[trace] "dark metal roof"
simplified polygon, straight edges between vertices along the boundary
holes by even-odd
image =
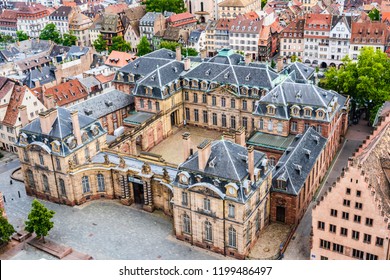
[[[247,144],[250,145],[261,147],[274,149],[284,151],[287,149],[294,139],[296,135],[289,135],[286,137],[276,135],[268,134],[260,132],[256,132],[248,141],[247,139]]]

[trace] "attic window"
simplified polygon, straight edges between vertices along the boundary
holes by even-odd
[[[280,189],[286,190],[287,186],[287,180],[286,182],[285,178],[280,178],[280,176],[277,180],[277,188]]]
[[[304,116],[307,117],[311,117],[312,111],[310,108],[305,108],[304,111]]]
[[[299,99],[303,97],[302,96],[301,90],[298,90],[295,97],[297,98],[295,99]]]
[[[316,143],[317,145],[319,142],[319,137],[316,135],[311,135]]]
[[[206,76],[209,76],[211,72],[211,69],[208,69],[205,73]]]
[[[216,157],[214,157],[209,163],[209,167],[214,168],[216,164]]]
[[[311,152],[309,149],[305,149],[304,147],[303,151],[304,149],[305,154],[309,159]]]
[[[249,81],[250,79],[250,72],[245,78],[246,81]]]
[[[294,168],[300,176],[301,172],[302,166],[297,164],[293,164]]]
[[[104,101],[105,105],[109,107],[113,105],[113,102],[109,100],[106,100]]]
[[[226,79],[229,78],[229,72],[228,72],[224,74],[224,78]]]

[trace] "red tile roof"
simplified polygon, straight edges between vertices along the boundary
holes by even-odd
[[[118,14],[124,12],[127,8],[128,10],[128,5],[123,3],[120,4],[110,5],[109,6],[105,8],[105,13],[112,14]]]
[[[249,12],[245,14],[244,15],[245,18],[247,19],[254,20],[258,20],[259,18],[258,14],[256,12],[252,11]]]
[[[3,120],[3,124],[10,126],[14,126],[17,120],[19,114],[18,107],[22,104],[26,89],[24,86],[20,86],[15,84],[13,91],[10,98],[6,113]]]
[[[168,18],[167,22],[173,22],[191,19],[195,18],[195,16],[188,12],[186,12],[182,13],[173,15]]]
[[[116,51],[112,51],[105,62],[105,66],[106,65],[114,67],[120,67],[120,68],[127,65],[130,62],[136,59],[136,56],[133,54],[131,54],[123,52]]]
[[[107,83],[113,80],[115,76],[115,73],[111,74],[107,76],[106,76],[102,74],[96,75],[95,77],[99,82],[103,84],[106,83]]]
[[[52,96],[54,97],[54,102],[56,102],[56,105],[60,106],[64,106],[72,103],[78,100],[85,99],[88,95],[88,94],[86,90],[78,80],[72,80],[67,82],[66,82],[56,86],[50,88],[45,90],[44,95],[45,97]]]

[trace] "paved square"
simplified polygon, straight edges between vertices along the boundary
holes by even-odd
[[[50,232],[48,238],[65,245],[72,247],[77,251],[91,255],[95,259],[105,260],[160,259],[172,260],[177,259],[183,260],[200,259],[224,259],[223,255],[218,255],[177,240],[173,235],[171,220],[159,212],[149,213],[130,207],[121,205],[116,201],[96,201],[77,207],[70,207],[47,202],[43,202],[48,208],[55,211],[54,222],[54,227]],[[22,228],[29,212],[33,198],[26,196],[23,184],[15,181],[9,185],[11,170],[0,174],[0,190],[6,198],[5,208],[10,222],[18,231]],[[26,245],[25,249],[13,259],[51,259],[53,258]],[[18,190],[21,195],[19,199]]]

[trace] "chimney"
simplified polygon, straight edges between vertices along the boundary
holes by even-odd
[[[42,133],[48,135],[50,132],[53,124],[56,119],[57,115],[57,110],[54,108],[53,108],[46,111],[39,113],[39,116],[41,128]]]
[[[55,108],[55,101],[52,95],[43,95],[44,100],[44,104],[46,108],[51,109],[51,108]]]
[[[198,162],[199,168],[200,170],[204,170],[211,153],[211,140],[205,139],[202,143],[197,146],[198,150]]]
[[[183,162],[187,160],[190,155],[191,143],[191,136],[189,132],[186,132],[182,134],[183,142],[184,154],[184,158]]]
[[[204,59],[207,57],[207,52],[206,48],[202,48],[200,51],[200,56],[203,60]]]
[[[177,46],[176,49],[176,60],[178,61],[182,61],[181,48],[181,46]]]
[[[246,53],[245,56],[245,65],[250,65],[248,64],[252,62],[252,57],[250,53]]]
[[[254,169],[254,148],[253,146],[249,146],[247,149],[248,155],[248,162],[247,160],[248,166],[248,171],[250,179],[253,183],[255,181],[254,176],[255,178]]]
[[[246,146],[245,135],[246,137],[245,133],[245,129],[246,128],[242,127],[236,131],[235,134],[235,143],[244,147]]]
[[[22,105],[18,107],[19,111],[20,118],[22,123],[22,127],[26,126],[29,122],[27,111],[27,107],[24,105]]]
[[[283,69],[283,59],[280,57],[278,57],[277,62],[277,72],[281,72]]]
[[[81,145],[82,143],[80,127],[79,121],[78,112],[77,110],[71,112],[71,117],[73,129],[73,133],[77,141],[77,145]]]
[[[235,136],[234,132],[223,132],[223,136],[222,134],[223,140],[230,141],[234,143],[235,141]]]
[[[184,69],[185,71],[189,71],[190,69],[191,64],[191,60],[189,58],[185,58],[184,61]]]

